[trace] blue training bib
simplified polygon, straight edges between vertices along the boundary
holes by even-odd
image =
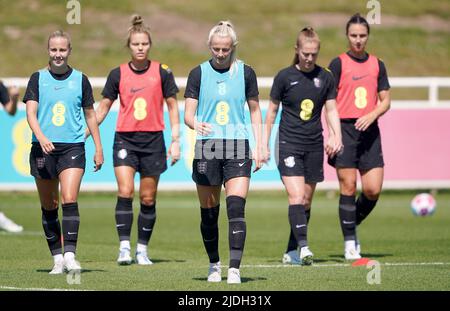
[[[37,117],[40,127],[44,134],[51,142],[64,143],[75,143],[84,142],[84,118],[82,115],[82,73],[74,69],[68,78],[64,80],[55,80],[47,69],[39,70],[39,100],[38,104]],[[33,133],[32,142],[38,142]]]
[[[197,135],[197,139],[248,139],[248,133],[245,123],[245,104],[246,100],[245,91],[244,63],[238,60],[230,70],[224,73],[220,73],[213,69],[209,61],[201,63],[201,79],[199,99],[196,115],[198,121],[211,123],[213,131],[209,136],[205,136]]]

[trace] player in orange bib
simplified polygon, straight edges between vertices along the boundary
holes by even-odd
[[[370,27],[366,20],[357,13],[351,17],[346,26],[346,33],[349,45],[349,51],[340,55],[331,62],[329,67],[335,77],[337,88],[337,106],[341,122],[342,137],[344,146],[344,151],[328,159],[329,164],[336,168],[340,186],[339,214],[341,226],[345,242],[344,256],[346,260],[361,259],[359,242],[356,233],[356,228],[369,214],[375,206],[381,191],[384,172],[384,162],[382,152],[380,132],[377,121],[379,117],[388,111],[390,107],[390,87],[385,66],[383,62],[373,55],[367,53],[365,49],[369,37]],[[357,170],[361,174],[362,192],[356,200]]]
[[[152,261],[148,257],[147,247],[152,234],[156,218],[155,204],[159,177],[167,168],[166,160],[171,157],[171,165],[175,164],[180,159],[179,132],[179,115],[176,94],[178,90],[172,73],[168,66],[149,59],[148,55],[152,44],[150,30],[139,15],[133,15],[132,24],[128,31],[127,47],[131,50],[131,61],[121,65],[110,72],[105,86],[102,93],[103,97],[97,110],[97,119],[99,123],[103,121],[115,100],[120,96],[120,106],[113,148],[113,163],[118,186],[118,195],[115,213],[116,226],[120,242],[118,262],[119,266],[132,264],[130,239],[133,217],[132,203],[134,194],[134,179],[136,172],[140,172],[140,212],[138,218],[138,239],[136,251],[136,263],[142,265],[151,265]],[[167,103],[172,132],[172,141],[167,153],[163,135],[164,126],[163,115],[163,107],[164,99]]]

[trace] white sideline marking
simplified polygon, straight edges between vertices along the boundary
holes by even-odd
[[[32,291],[90,291],[92,290],[74,289],[70,289],[52,288],[26,288],[18,287],[4,286],[0,286],[0,289],[5,290],[13,290]]]
[[[42,231],[25,231],[17,233],[13,233],[4,231],[0,231],[0,235],[11,236],[17,237],[24,236],[41,236],[45,233]]]
[[[417,263],[409,262],[400,262],[398,263],[380,263],[380,265],[389,266],[427,266],[446,265],[450,265],[450,262],[421,262]],[[280,268],[299,267],[303,267],[303,266],[296,264],[297,265],[287,264],[277,264],[275,265],[241,265],[241,267],[252,268]],[[310,266],[319,268],[324,267],[351,267],[351,263],[337,263],[335,264],[314,264]]]

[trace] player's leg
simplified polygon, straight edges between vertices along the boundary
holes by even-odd
[[[138,171],[141,177],[140,182],[140,212],[138,218],[138,239],[136,251],[136,262],[141,265],[151,265],[152,261],[148,257],[147,247],[153,232],[156,219],[156,201],[157,189],[160,175],[167,169],[165,148],[162,140],[160,147],[160,152],[149,153],[137,152],[138,166]]]
[[[307,228],[309,227],[309,218],[310,220],[312,202],[316,186],[316,183],[305,183],[305,199],[304,203]],[[300,249],[300,260],[302,264],[311,264],[313,260],[313,254],[310,250],[309,247],[305,247]]]
[[[356,203],[357,213],[356,217],[357,226],[368,216],[375,206],[381,192],[382,188],[384,173],[384,168],[379,167],[368,170],[361,171],[362,192],[358,198]]]
[[[64,242],[64,256],[65,266],[68,271],[81,269],[80,265],[76,262],[75,258],[78,236],[80,221],[78,204],[77,200],[82,178],[85,170],[81,168],[66,168],[59,174],[59,178],[61,187],[61,199],[63,216],[62,227]]]
[[[297,248],[299,251],[299,260],[300,264],[308,265],[312,264],[313,256],[308,247],[307,236],[307,220],[305,210],[305,180],[303,176],[282,176],[283,183],[285,186],[288,196],[289,207],[288,212],[289,222],[294,236],[297,242]]]
[[[61,227],[58,215],[59,195],[59,191],[58,187],[59,183],[58,179],[45,179],[35,178],[36,185],[38,190],[41,207],[42,217],[42,223],[48,246],[54,260],[54,264],[53,268],[50,272],[50,274],[60,274],[64,272],[64,262],[62,253],[61,232]]]
[[[344,238],[345,247],[344,254],[345,259],[350,260],[360,259],[360,257],[356,249],[356,204],[355,200],[357,176],[357,170],[354,168],[337,168],[337,173],[340,187],[339,210],[339,215],[341,228]]]
[[[156,219],[156,198],[159,179],[159,175],[155,176],[151,176],[141,177],[140,184],[140,212],[138,218],[138,239],[136,251],[136,262],[141,265],[151,265],[152,263],[148,256],[147,247],[153,232]]]
[[[209,266],[207,282],[219,282],[222,280],[221,275],[221,266],[218,246],[219,240],[218,220],[220,207],[220,196],[223,180],[223,162],[221,154],[215,154],[216,146],[214,140],[197,140],[195,146],[195,151],[194,160],[192,166],[192,179],[196,184],[197,192],[200,204],[200,213],[201,217],[200,228],[203,243],[209,259]]]
[[[312,203],[316,187],[316,183],[305,183],[305,204],[304,202],[305,207],[305,211],[307,224],[309,224],[309,222],[311,215],[311,211]]]
[[[59,196],[59,183],[55,159],[54,155],[45,155],[42,150],[39,144],[33,143],[30,154],[30,173],[35,179],[40,201],[42,214],[42,223],[48,245],[54,260],[54,266],[49,274],[60,274],[64,272],[64,262],[61,238],[62,237],[61,226],[58,216]]]
[[[252,161],[250,153],[250,148],[248,140],[227,140],[226,145],[223,164],[223,177],[226,195],[227,212],[228,220],[228,232],[230,256],[227,283],[230,284],[237,284],[241,283],[240,270],[239,270],[242,259],[245,243],[247,230],[245,218],[245,211],[246,199],[248,192],[252,166]]]
[[[374,123],[363,133],[361,147],[360,145],[361,152],[358,167],[361,177],[362,187],[362,191],[356,201],[356,224],[359,225],[371,212],[374,208],[381,192],[384,174],[384,161],[382,153],[382,149],[380,131],[376,122]],[[357,239],[357,251],[360,252],[360,244]]]
[[[382,149],[380,132],[377,124],[375,123],[364,133],[362,146],[363,150],[360,158],[359,169],[361,175],[362,187],[362,192],[358,199],[356,204],[357,210],[357,225],[368,216],[375,206],[382,188],[384,173],[384,160],[382,154]]]
[[[227,212],[229,224],[229,243],[230,257],[227,283],[232,284],[236,284],[241,283],[240,272],[239,270],[243,254],[246,236],[245,206],[249,186],[250,178],[246,176],[237,177],[231,178],[225,181]]]
[[[221,185],[215,185],[213,186],[196,184],[197,192],[200,203],[201,220],[200,229],[204,246],[208,256],[209,260],[208,282],[221,282],[221,267],[218,246],[219,236],[218,221],[220,206],[220,201]]]
[[[132,264],[130,239],[133,220],[133,209],[134,181],[134,177],[136,172],[135,168],[128,166],[116,166],[114,170],[118,186],[118,195],[115,210],[116,227],[120,243],[119,248],[119,256],[117,260],[118,264],[123,265],[127,265]]]

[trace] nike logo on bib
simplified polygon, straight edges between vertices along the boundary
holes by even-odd
[[[145,87],[139,88],[131,88],[130,91],[131,93],[135,93],[146,88],[146,85]]]
[[[357,80],[363,79],[365,77],[369,75],[367,73],[366,75],[360,76],[352,76],[352,80],[356,81]]]

